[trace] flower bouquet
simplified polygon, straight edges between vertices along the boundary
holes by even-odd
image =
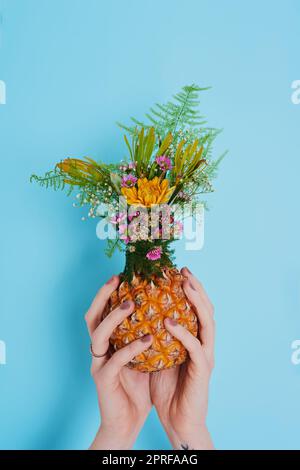
[[[204,88],[192,85],[183,87],[181,91],[174,96],[174,100],[162,105],[158,104],[149,111],[146,124],[133,118],[131,126],[119,125],[127,133],[124,137],[128,155],[127,159],[118,164],[106,164],[87,157],[83,159],[67,158],[59,163],[42,177],[32,175],[31,180],[55,190],[66,188],[69,195],[76,191],[76,206],[89,206],[89,218],[99,218],[97,229],[98,236],[108,234],[106,253],[110,257],[116,248],[125,252],[126,260],[119,287],[111,296],[106,315],[125,300],[134,300],[135,311],[116,328],[110,340],[112,352],[147,334],[153,335],[153,342],[149,349],[133,359],[127,366],[143,372],[152,372],[181,364],[185,361],[187,353],[182,344],[164,329],[164,318],[172,317],[196,336],[198,332],[198,325],[195,313],[182,288],[183,277],[174,264],[172,243],[182,236],[183,226],[182,213],[192,215],[199,205],[203,208],[202,194],[213,191],[211,182],[224,155],[215,160],[212,159],[212,145],[220,130],[208,127],[198,111],[199,94]],[[110,228],[105,230],[107,223]]]

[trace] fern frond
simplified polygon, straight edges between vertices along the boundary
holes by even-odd
[[[156,134],[163,140],[170,132],[172,134],[174,147],[175,147],[179,138],[178,134],[178,130],[186,129],[187,127],[192,128],[203,126],[206,122],[204,118],[197,109],[200,102],[199,97],[200,92],[207,90],[211,87],[200,87],[194,84],[183,87],[181,91],[173,96],[174,101],[169,101],[164,104],[157,103],[146,113],[146,117],[150,124],[134,118],[131,119],[135,126],[128,126],[118,123],[119,126],[131,135],[137,135],[137,126],[141,128],[148,129],[153,126]]]
[[[227,155],[228,151],[226,151],[220,155],[216,160],[210,162],[210,163],[207,167],[206,171],[205,172],[206,176],[210,179],[213,179],[217,177],[217,174],[220,164],[226,155]]]
[[[121,253],[123,250],[123,248],[120,239],[116,238],[118,239],[113,240],[111,239],[107,239],[107,245],[105,250],[104,250],[106,255],[110,258],[112,257],[116,249],[118,249]]]
[[[56,169],[46,172],[44,176],[40,176],[33,174],[30,178],[30,182],[35,182],[41,186],[47,189],[50,188],[54,189],[55,191],[64,189],[66,184],[64,176]]]

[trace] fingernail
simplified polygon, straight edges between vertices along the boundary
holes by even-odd
[[[190,270],[186,267],[185,266],[185,270],[190,274],[192,274]]]
[[[129,300],[125,300],[127,301],[122,302],[120,308],[124,310],[129,308],[131,306],[131,302]]]
[[[152,336],[150,335],[146,335],[142,337],[141,340],[141,341],[145,343],[150,342],[150,341],[152,338]]]
[[[168,317],[165,321],[171,326],[175,326],[178,325],[178,322],[172,318]]]
[[[193,290],[195,291],[196,290],[193,285],[189,282],[189,287]]]
[[[114,280],[115,278],[114,274],[107,282],[107,284],[111,284]]]

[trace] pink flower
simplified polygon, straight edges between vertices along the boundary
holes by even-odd
[[[178,198],[188,201],[189,201],[190,198],[189,197],[184,191],[179,191],[177,197],[178,195]]]
[[[157,260],[161,258],[162,251],[161,247],[156,247],[152,249],[146,254],[146,258],[152,261],[153,261]]]
[[[125,172],[129,170],[135,170],[136,168],[136,163],[134,162],[130,162],[127,164],[122,164],[119,166],[119,170]]]
[[[134,175],[130,174],[122,176],[122,180],[121,183],[122,187],[131,187],[135,185],[137,181],[137,179]]]
[[[136,163],[134,162],[130,162],[128,165],[128,169],[130,170],[134,170],[136,167]]]
[[[131,223],[132,220],[140,215],[140,211],[136,211],[132,214],[128,215],[128,219]]]
[[[130,239],[130,237],[128,235],[127,225],[126,224],[123,224],[119,225],[119,237],[125,244],[129,243]]]
[[[156,162],[160,168],[164,171],[167,171],[172,169],[171,159],[164,155],[161,156],[157,156],[156,158]]]
[[[180,221],[175,221],[174,226],[174,234],[175,238],[180,238],[183,232],[183,223]]]
[[[127,225],[125,224],[120,224],[119,227],[119,233],[123,235],[124,234],[126,233],[127,235]]]
[[[127,244],[131,241],[130,237],[128,237],[125,233],[123,236],[122,234],[119,238],[126,244]]]
[[[121,236],[120,239],[123,240],[124,243],[127,244],[131,241],[129,237],[125,236]]]
[[[153,230],[152,239],[157,239],[161,238],[162,232],[162,230],[157,227],[156,227],[154,231]]]
[[[119,224],[125,220],[126,218],[126,213],[119,213],[111,217],[110,222],[113,224]]]

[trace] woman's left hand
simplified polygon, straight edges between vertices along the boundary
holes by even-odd
[[[165,319],[165,326],[171,334],[182,342],[189,354],[187,361],[183,364],[174,368],[157,372],[151,376],[150,385],[151,397],[160,419],[175,449],[213,449],[213,444],[206,426],[206,419],[208,404],[209,382],[214,363],[214,337],[215,329],[213,315],[213,307],[201,283],[185,268],[181,271],[186,278],[183,284],[184,290],[188,298],[193,305],[199,321],[199,337],[195,338],[190,332],[178,323],[171,319]]]
[[[125,302],[113,311],[102,321],[103,312],[112,293],[119,285],[119,276],[113,276],[98,292],[86,316],[86,320],[91,339],[93,353],[98,356],[104,354],[103,357],[93,357],[91,370],[96,386],[101,416],[101,425],[90,449],[130,449],[134,442],[152,406],[149,387],[149,374],[141,373],[126,367],[127,363],[150,346],[152,341],[152,336],[146,336],[115,352],[111,358],[108,353],[109,339],[114,329],[128,316],[134,311],[134,303],[130,301]]]

